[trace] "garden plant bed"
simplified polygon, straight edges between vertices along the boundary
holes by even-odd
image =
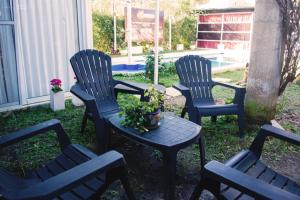
[[[163,180],[161,154],[152,148],[139,145],[115,134],[112,138],[113,148],[122,153],[125,157],[128,164],[130,181],[138,199],[163,199]],[[73,143],[78,143],[93,149],[95,144],[95,134],[94,126],[90,121],[84,134],[80,133],[80,123],[84,110],[82,107],[78,108],[73,107],[70,101],[67,101],[65,111],[51,112],[48,105],[30,108],[13,112],[0,114],[0,135],[20,129],[49,119],[56,118],[61,120]],[[207,160],[217,160],[223,162],[233,155],[241,149],[246,148],[250,145],[259,127],[258,125],[248,125],[245,132],[245,138],[241,141],[236,134],[238,130],[235,118],[229,117],[219,117],[217,123],[212,123],[209,118],[204,118],[203,123],[203,131],[205,138]],[[7,168],[20,175],[28,168],[33,168],[46,160],[50,159],[59,151],[59,147],[56,141],[56,136],[54,135],[42,135],[11,147],[7,148],[0,152],[0,166]],[[300,181],[300,148],[279,141],[275,139],[271,139],[266,144],[264,149],[263,160],[273,168],[286,175],[299,183]],[[178,156],[176,184],[177,199],[188,199],[200,175],[200,162],[198,146],[199,145],[195,144],[179,152]],[[280,99],[276,119],[285,129],[300,134],[300,128],[298,125],[300,117],[300,108],[299,104],[300,86],[295,84],[291,84]],[[117,182],[104,194],[103,199],[123,199],[125,195],[120,183]],[[181,110],[183,101],[182,97],[176,97],[176,99],[170,99],[167,103],[166,109],[179,114]],[[235,71],[215,75],[216,77],[225,78],[229,78],[232,82],[236,82],[242,79],[243,71]],[[169,87],[178,80],[176,75],[169,75],[160,77],[160,82]],[[219,88],[214,88],[214,95],[218,98],[223,99],[233,94],[228,90],[222,90]],[[136,77],[117,77],[124,79],[143,82],[147,82],[143,76]],[[119,99],[120,104],[126,103],[126,96],[120,94]],[[210,195],[204,194],[202,199],[210,199]],[[58,151],[47,151],[54,146]]]

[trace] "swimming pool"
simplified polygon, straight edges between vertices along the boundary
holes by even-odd
[[[143,73],[145,70],[145,64],[141,64],[144,62],[142,61],[141,61],[137,64],[120,64],[112,65],[112,71],[115,73]],[[233,62],[223,61],[223,58],[219,60],[218,57],[212,57],[207,59],[211,60],[212,68],[215,68],[228,67],[232,65],[237,64],[237,62]]]

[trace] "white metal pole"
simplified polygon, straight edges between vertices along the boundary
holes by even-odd
[[[114,30],[114,43],[113,47],[115,52],[117,49],[117,38],[116,34],[117,30],[115,29],[117,29],[116,18],[116,9],[115,0],[113,0],[113,16]]]
[[[159,45],[159,0],[156,0],[156,7],[155,24],[155,32],[154,36],[155,48],[155,56],[154,73],[154,84],[158,84],[158,57],[159,51],[158,53]]]
[[[170,15],[169,18],[169,50],[172,50],[172,19]]]
[[[127,46],[128,60],[128,64],[131,64],[132,60],[132,17],[131,10],[132,12],[131,7],[131,0],[127,0],[127,41],[128,45]]]

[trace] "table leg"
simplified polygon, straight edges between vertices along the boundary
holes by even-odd
[[[201,164],[200,162],[201,166],[200,164],[201,167],[201,170],[204,169],[204,165],[206,164],[205,155],[204,140],[203,135],[201,134],[198,142],[199,142],[200,158]]]
[[[163,159],[165,178],[165,187],[164,196],[165,200],[174,200],[175,198],[175,190],[176,172],[176,165],[177,155],[177,151],[164,151],[163,154]]]

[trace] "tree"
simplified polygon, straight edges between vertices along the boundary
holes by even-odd
[[[283,41],[283,35],[281,29],[281,17],[279,5],[272,0],[260,0],[256,2],[255,11],[254,15],[255,15],[253,27],[252,39],[249,68],[249,75],[247,83],[247,88],[245,107],[246,112],[249,119],[257,121],[269,121],[274,118],[280,85]]]
[[[284,47],[284,58],[282,61],[282,68],[280,82],[279,95],[281,95],[285,89],[288,84],[293,81],[300,75],[299,69],[300,41],[300,2],[297,0],[276,0],[280,8],[281,13],[282,17],[282,27]]]
[[[247,84],[246,107],[246,111],[250,119],[254,119],[260,121],[268,121],[274,118],[275,114],[278,97],[281,95],[289,83],[295,80],[296,77],[300,75],[299,70],[300,40],[300,2],[297,0],[277,0],[275,4],[270,0],[261,0],[256,2],[255,17],[251,51],[249,75]]]

